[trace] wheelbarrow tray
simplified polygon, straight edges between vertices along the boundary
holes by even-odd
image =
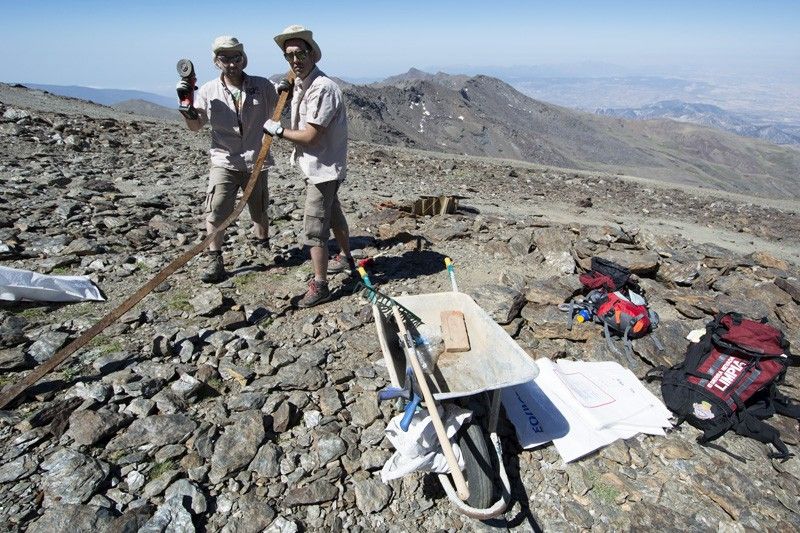
[[[441,352],[430,380],[433,399],[440,400],[461,397],[524,383],[534,379],[538,374],[538,368],[532,358],[467,294],[458,292],[443,292],[395,297],[396,301],[414,313],[426,324],[435,328],[441,328],[440,311],[457,310],[464,314],[471,349],[463,352]],[[382,316],[374,305],[373,310],[380,343],[392,384],[398,387],[404,387],[407,364],[404,352],[398,341],[396,324],[387,317]]]

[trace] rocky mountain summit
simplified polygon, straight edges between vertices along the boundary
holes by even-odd
[[[297,243],[302,224],[303,179],[287,163],[288,145],[276,141],[270,178],[272,251],[253,244],[246,219],[229,229],[225,257],[233,276],[213,287],[199,282],[200,260],[194,260],[0,415],[0,528],[9,531],[483,531],[760,530],[791,531],[800,528],[800,459],[771,460],[767,446],[731,433],[706,448],[694,442],[699,432],[686,424],[662,437],[636,436],[565,465],[552,446],[521,451],[510,423],[502,416],[499,429],[513,500],[504,517],[481,524],[456,513],[433,475],[414,474],[384,485],[378,472],[393,452],[383,431],[396,406],[376,401],[376,391],[389,383],[370,308],[353,283],[341,275],[331,280],[336,299],[314,309],[296,310],[291,299],[304,291],[311,269]],[[357,257],[374,257],[371,278],[387,295],[416,294],[450,290],[442,259],[452,256],[460,285],[534,358],[627,361],[608,351],[599,328],[589,324],[569,329],[557,306],[580,292],[577,276],[598,255],[631,267],[662,322],[656,333],[666,349],[660,352],[647,337],[634,342],[636,374],[681,360],[688,334],[723,309],[767,318],[800,347],[800,220],[797,203],[669,186],[643,177],[635,178],[353,142],[342,198]],[[90,275],[109,300],[65,305],[4,302],[0,308],[0,385],[12,384],[94,323],[202,235],[202,207],[206,181],[208,133],[192,134],[177,124],[133,117],[115,110],[0,85],[0,265],[46,273]],[[403,208],[425,194],[459,196],[459,210],[453,215],[413,216]],[[772,420],[795,455],[800,445],[798,422],[776,415]],[[792,367],[783,390],[797,399],[800,376]]]

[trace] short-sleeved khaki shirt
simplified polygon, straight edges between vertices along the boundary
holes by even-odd
[[[304,80],[295,80],[295,88],[292,101],[292,129],[303,129],[309,124],[323,126],[324,130],[313,145],[307,146],[295,145],[292,160],[293,164],[297,164],[310,183],[316,184],[336,180],[343,181],[346,176],[347,142],[347,119],[344,99],[339,86],[321,71],[316,66]]]
[[[212,131],[212,138],[210,151],[211,165],[241,172],[251,172],[262,143],[264,122],[271,117],[277,102],[277,93],[273,83],[266,78],[244,75],[241,94],[234,88],[229,88],[224,84],[222,76],[201,86],[195,96],[194,105],[203,124],[210,123]],[[236,103],[233,96],[238,96]]]

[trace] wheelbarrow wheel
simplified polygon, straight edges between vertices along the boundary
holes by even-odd
[[[465,475],[470,495],[466,502],[469,506],[479,509],[488,508],[493,502],[494,489],[493,474],[495,470],[496,457],[490,451],[484,431],[480,425],[470,423],[460,433],[458,441],[465,463]]]

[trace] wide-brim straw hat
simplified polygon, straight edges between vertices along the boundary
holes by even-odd
[[[212,44],[212,58],[216,59],[217,54],[222,51],[233,51],[241,53],[243,57],[243,68],[247,67],[247,58],[243,44],[236,37],[230,36],[220,36],[215,38]]]
[[[274,37],[274,39],[282,51],[285,50],[284,45],[287,40],[294,39],[301,39],[311,46],[314,61],[317,62],[321,60],[322,54],[320,47],[313,38],[313,32],[299,25],[290,25],[279,34]]]

